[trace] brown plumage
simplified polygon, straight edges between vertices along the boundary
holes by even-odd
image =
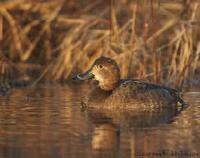
[[[176,104],[179,103],[183,106],[185,105],[184,101],[180,97],[177,90],[167,87],[138,80],[128,79],[124,80],[120,80],[120,70],[116,62],[109,58],[105,57],[101,57],[96,60],[92,66],[86,73],[74,77],[79,80],[83,80],[92,78],[99,82],[99,87],[92,91],[87,103],[86,104],[87,107],[90,107],[104,109],[116,109],[125,110],[148,111],[152,111],[159,110],[163,108],[176,108]]]

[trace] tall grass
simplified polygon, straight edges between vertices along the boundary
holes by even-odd
[[[180,86],[186,81],[190,80],[194,77],[199,75],[200,63],[200,2],[197,0],[176,1],[172,0],[167,1],[149,0],[125,0],[95,1],[89,0],[85,1],[73,0],[53,0],[45,1],[11,0],[9,1],[0,2],[0,61],[0,70],[1,76],[6,76],[11,80],[27,80],[36,83],[43,80],[58,81],[66,80],[76,73],[84,71],[89,68],[95,59],[103,55],[108,56],[116,60],[120,66],[122,79],[128,77],[152,80],[156,82]]]

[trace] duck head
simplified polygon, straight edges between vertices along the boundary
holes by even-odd
[[[82,74],[77,75],[74,79],[79,80],[84,80],[93,79],[98,81],[99,85],[99,86],[102,90],[109,91],[113,90],[117,85],[120,79],[120,70],[116,62],[112,59],[105,57],[101,57],[97,59],[96,60],[89,70]]]

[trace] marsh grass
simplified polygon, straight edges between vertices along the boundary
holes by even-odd
[[[29,80],[34,85],[41,81],[65,81],[75,74],[87,70],[95,60],[97,58],[103,55],[108,56],[116,60],[121,67],[121,78],[137,78],[167,84],[179,86],[195,77],[199,75],[200,63],[200,3],[198,0],[172,1],[144,0],[140,1],[134,0],[121,0],[99,1],[86,0],[88,1],[62,0],[58,1],[54,0],[45,1],[12,0],[8,1],[0,2],[0,48],[1,58],[0,71],[1,75],[11,80]]]

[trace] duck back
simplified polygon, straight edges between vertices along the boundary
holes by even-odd
[[[89,107],[103,109],[112,109],[123,110],[144,111],[159,111],[165,108],[177,109],[177,103],[179,102],[182,104],[184,104],[178,93],[175,89],[173,89],[166,87],[137,80],[121,80],[116,88],[112,91],[107,92],[102,90],[98,88],[92,91],[90,96],[86,105]]]

